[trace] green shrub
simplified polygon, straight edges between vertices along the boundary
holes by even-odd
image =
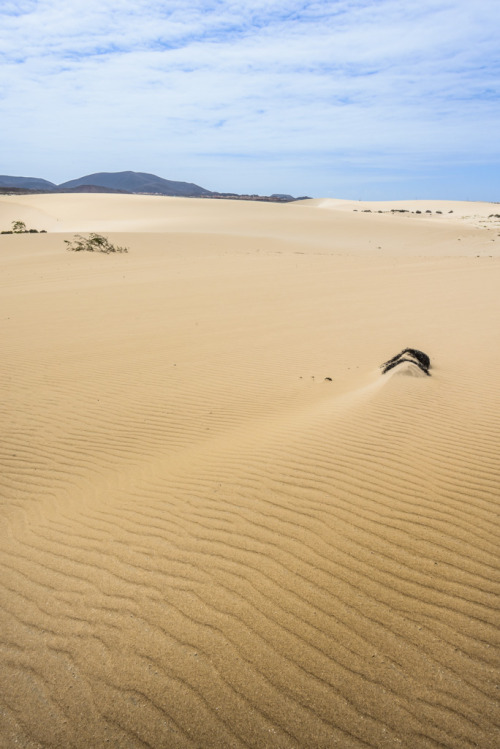
[[[91,232],[87,238],[81,235],[75,235],[74,241],[64,240],[67,245],[67,250],[77,252],[84,251],[104,253],[106,254],[113,253],[127,253],[129,248],[112,245],[109,241],[107,237]]]

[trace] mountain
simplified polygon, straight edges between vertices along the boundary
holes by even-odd
[[[0,175],[0,187],[9,187],[33,190],[46,190],[51,191],[57,188],[55,184],[46,180],[39,178],[10,176],[4,175]]]
[[[153,174],[129,171],[111,173],[105,172],[92,174],[57,185],[44,179],[37,178],[0,175],[0,195],[12,192],[17,194],[25,192],[50,192],[63,193],[70,192],[101,193],[132,193],[153,194],[169,196],[210,198],[217,199],[252,200],[284,203],[307,198],[296,198],[287,194],[275,194],[268,196],[253,195],[210,191],[193,183],[166,180]]]
[[[96,173],[63,183],[58,186],[60,189],[75,188],[88,185],[136,193],[151,193],[172,196],[209,196],[212,192],[192,183],[178,182],[164,179],[152,174],[127,171],[115,173]]]
[[[130,191],[117,189],[118,188],[110,188],[101,186],[91,185],[84,184],[73,187],[57,187],[56,191],[60,193],[62,192],[67,193],[96,193],[131,194]]]

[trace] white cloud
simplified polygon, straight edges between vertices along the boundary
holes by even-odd
[[[236,162],[251,156],[261,167],[263,184],[265,164],[296,164],[298,172],[309,162],[320,172],[330,163],[352,164],[360,157],[366,165],[435,161],[500,159],[500,147],[493,135],[499,124],[497,31],[500,12],[497,0],[479,0],[473,5],[463,0],[377,0],[302,1],[296,0],[215,0],[148,2],[141,0],[27,0],[0,6],[0,44],[3,74],[0,83],[0,107],[4,140],[12,155],[0,170],[7,173],[26,171],[58,181],[75,176],[86,170],[130,168],[153,170],[167,177],[196,180],[196,169],[219,163],[227,172],[228,155]],[[232,189],[232,185],[212,184],[215,188]],[[182,174],[184,164],[189,164],[190,174]],[[235,189],[245,190],[241,180]]]

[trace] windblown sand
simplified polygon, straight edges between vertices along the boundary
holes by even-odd
[[[49,233],[0,236],[1,405],[0,642],[0,746],[33,748],[320,747],[498,747],[498,500],[500,484],[500,217],[500,205],[432,202],[368,204],[320,199],[287,205],[115,195],[37,195],[0,198],[0,230],[17,220]],[[63,240],[93,230],[131,248],[123,256],[68,252]],[[413,364],[383,375],[378,366],[407,346],[420,349],[431,357],[431,377],[415,377]]]

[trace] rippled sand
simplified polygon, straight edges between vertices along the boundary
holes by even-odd
[[[428,202],[367,204],[322,199],[286,205],[114,195],[39,195],[0,197],[0,230],[18,219],[48,234],[0,236],[0,316],[2,335],[0,425],[0,747],[42,747],[408,747],[498,747],[498,499],[500,483],[500,217],[500,205]],[[130,248],[127,255],[67,253],[64,241],[80,231],[97,231]],[[379,365],[407,346],[423,350],[431,357],[431,377],[414,377],[408,364],[382,376]]]

